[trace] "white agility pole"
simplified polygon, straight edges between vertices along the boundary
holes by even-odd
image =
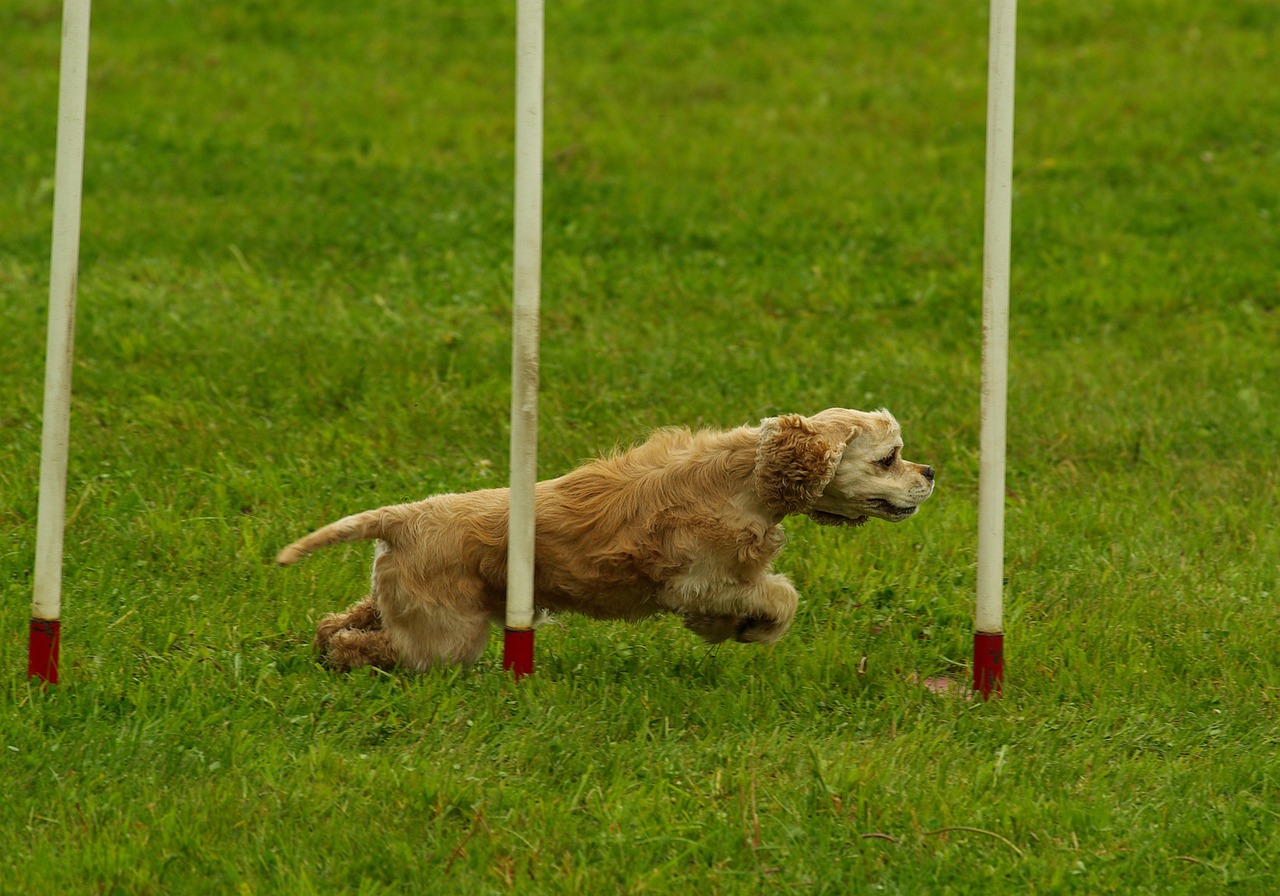
[[[510,501],[506,622],[503,668],[519,678],[533,671],[534,567],[535,541],[535,495],[537,472],[537,415],[539,372],[539,307],[540,303],[543,115],[544,4],[541,0],[518,0],[516,94],[512,370]]]
[[[1003,678],[1003,576],[1009,297],[1010,276],[1016,0],[991,0],[990,11],[984,236],[983,327],[977,577],[974,652],[974,689],[987,698],[994,691],[1000,694]]]
[[[69,423],[82,190],[90,14],[90,0],[64,0],[59,89],[48,328],[33,603],[29,643],[28,677],[57,684],[60,643],[62,567],[69,437]]]

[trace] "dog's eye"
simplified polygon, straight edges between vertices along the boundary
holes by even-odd
[[[894,449],[889,455],[877,462],[879,465],[887,469],[892,467],[897,457],[897,449]]]

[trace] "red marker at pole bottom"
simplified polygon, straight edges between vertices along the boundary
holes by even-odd
[[[56,684],[58,680],[58,673],[60,638],[60,620],[40,619],[33,618],[30,623],[28,679],[39,678],[50,684]]]
[[[1003,655],[1003,632],[993,633],[977,631],[974,637],[974,674],[973,689],[982,694],[984,699],[988,699],[994,690],[997,697],[1001,696],[1004,666]]]
[[[505,628],[503,664],[504,671],[512,673],[517,680],[533,673],[534,645],[534,629],[515,629]]]

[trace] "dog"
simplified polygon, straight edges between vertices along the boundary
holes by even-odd
[[[802,513],[825,525],[860,526],[871,518],[900,523],[934,492],[934,469],[902,459],[900,427],[890,412],[831,408],[812,416],[785,415],[729,430],[660,429],[639,446],[586,463],[566,475],[536,484],[534,601],[541,622],[551,612],[570,611],[601,619],[631,620],[669,612],[708,642],[772,643],[780,639],[792,623],[799,594],[787,578],[770,570],[784,542],[781,520]],[[502,488],[432,497],[420,502],[388,506],[345,517],[282,549],[276,563],[286,567],[319,547],[376,538],[370,593],[344,612],[328,615],[318,623],[314,646],[325,666],[344,671],[363,666],[424,670],[437,665],[475,662],[486,649],[489,625],[505,621],[509,490]]]

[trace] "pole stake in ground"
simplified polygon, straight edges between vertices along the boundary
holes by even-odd
[[[542,0],[518,0],[517,20],[515,221],[514,228],[510,506],[508,532],[508,573],[504,668],[518,679],[533,671],[533,597],[535,538],[535,499],[537,468],[537,414],[539,371],[539,331],[541,235],[543,109],[543,47],[544,7]]]
[[[60,70],[49,308],[36,549],[29,645],[28,679],[37,678],[57,684],[59,665],[62,567],[69,444],[69,425],[85,128],[90,8],[90,0],[64,0]]]
[[[1016,0],[991,0],[990,13],[984,241],[983,327],[977,579],[975,618],[974,687],[985,698],[1000,693],[1003,676],[1003,631],[1002,627],[1009,292],[1010,271]]]

